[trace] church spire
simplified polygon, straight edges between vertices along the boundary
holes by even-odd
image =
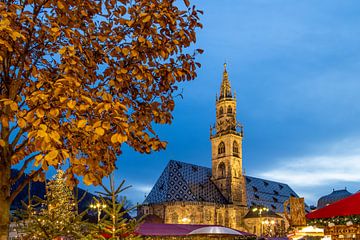
[[[220,95],[219,100],[226,98],[232,98],[231,88],[226,67],[226,63],[224,63],[223,79],[222,80],[220,91]]]

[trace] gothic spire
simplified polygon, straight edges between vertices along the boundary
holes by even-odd
[[[221,85],[220,94],[219,100],[225,98],[232,98],[231,88],[226,67],[226,63],[224,63],[224,68],[223,77]]]

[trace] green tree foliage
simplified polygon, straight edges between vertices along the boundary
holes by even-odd
[[[138,239],[134,233],[135,229],[139,224],[141,220],[131,219],[127,218],[129,212],[131,212],[132,208],[126,209],[126,198],[122,197],[120,202],[117,200],[120,199],[120,193],[130,187],[124,187],[124,179],[117,188],[114,183],[113,174],[110,177],[110,188],[108,188],[102,184],[103,192],[98,192],[101,198],[95,199],[95,204],[93,205],[103,206],[102,211],[104,212],[104,216],[101,218],[93,232],[93,237],[100,239],[108,239],[112,240],[127,239]]]

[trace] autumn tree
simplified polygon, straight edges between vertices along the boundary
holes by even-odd
[[[60,164],[66,164],[70,167],[66,171],[68,184],[76,184],[76,175],[83,176],[83,181],[87,184],[99,184],[102,178],[114,170],[116,158],[121,154],[121,146],[125,143],[140,152],[147,153],[165,148],[166,143],[160,140],[153,128],[153,124],[167,124],[171,122],[178,82],[192,80],[196,77],[196,69],[200,66],[195,60],[195,54],[202,50],[195,50],[192,45],[196,40],[196,31],[201,25],[199,21],[199,11],[186,0],[179,2],[172,0],[9,0],[0,2],[0,115],[1,119],[0,140],[0,239],[6,239],[9,220],[9,210],[11,202],[31,178],[36,179],[44,178],[44,172],[51,166],[56,167]],[[19,187],[10,191],[11,186],[18,180],[25,171],[29,173],[27,179],[21,183]],[[15,164],[20,170],[19,175],[12,178],[9,171]]]

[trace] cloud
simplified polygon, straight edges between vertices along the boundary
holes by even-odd
[[[138,184],[134,184],[133,186],[133,190],[139,192],[149,194],[152,188],[152,186],[150,185]]]
[[[360,139],[345,139],[340,141],[318,149],[313,154],[306,156],[287,159],[280,159],[274,168],[268,170],[257,174],[259,176],[277,181],[284,182],[293,187],[304,188],[328,186],[341,182],[350,184],[353,183],[360,183]]]

